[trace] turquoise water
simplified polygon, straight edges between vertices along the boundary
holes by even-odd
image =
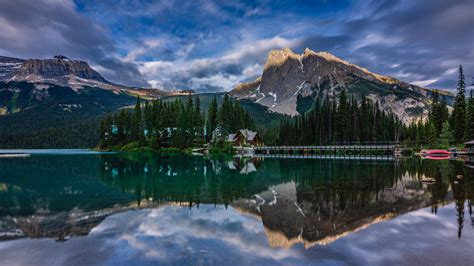
[[[139,155],[127,154],[100,154],[87,151],[45,151],[31,153],[30,157],[0,158],[0,260],[2,265],[127,265],[169,264],[290,265],[326,264],[330,265],[443,264],[468,265],[474,263],[474,235],[471,203],[474,199],[474,171],[457,161],[430,161],[414,159],[397,161],[383,160],[360,160],[249,158]],[[429,177],[437,181],[431,184],[420,182]]]

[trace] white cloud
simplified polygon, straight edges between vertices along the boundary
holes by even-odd
[[[403,40],[399,37],[395,36],[390,36],[379,33],[371,33],[367,35],[362,39],[358,41],[357,41],[353,49],[351,50],[355,51],[359,49],[373,44],[390,46],[394,46],[401,42]]]
[[[145,40],[141,46],[131,50],[123,60],[126,62],[131,62],[135,61],[138,56],[145,54],[149,51],[156,48],[160,47],[164,44],[164,40],[160,38],[156,39],[149,39]]]
[[[428,79],[430,80],[425,80],[413,81],[412,84],[422,87],[426,87],[438,81],[438,79]]]
[[[247,59],[250,57],[260,56],[263,54],[267,54],[269,50],[282,48],[289,47],[294,47],[301,43],[301,39],[289,39],[278,36],[271,38],[258,40],[253,42],[249,42],[241,45],[237,48],[223,56],[223,59],[240,61],[241,60]]]
[[[177,52],[177,59],[172,61],[161,60],[139,63],[139,71],[147,80],[152,87],[170,90],[183,89],[183,86],[190,86],[191,89],[197,89],[203,86],[208,85],[220,87],[227,91],[232,89],[240,82],[248,78],[260,75],[262,70],[262,66],[270,49],[280,49],[286,47],[295,47],[301,43],[301,39],[289,39],[278,36],[243,43],[238,45],[238,48],[234,48],[220,56],[208,58],[187,59],[190,52],[194,49],[194,45],[189,45]],[[225,73],[225,66],[232,65],[243,66],[242,74]]]

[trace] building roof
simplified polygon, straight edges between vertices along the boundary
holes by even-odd
[[[242,129],[238,131],[245,137],[247,141],[253,141],[257,135],[257,132],[254,132],[250,130],[246,129]]]
[[[474,145],[474,140],[471,140],[471,141],[464,143],[466,145]]]
[[[227,141],[230,142],[234,142],[235,140],[236,134],[229,134],[227,138]]]

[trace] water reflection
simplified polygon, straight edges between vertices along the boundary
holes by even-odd
[[[107,154],[80,156],[32,156],[28,158],[10,158],[0,160],[0,239],[12,239],[24,237],[37,238],[53,238],[63,242],[73,236],[82,236],[100,228],[104,220],[129,210],[152,208],[151,215],[160,215],[160,219],[168,219],[170,214],[161,212],[183,212],[189,208],[194,215],[200,215],[215,208],[216,216],[237,215],[253,219],[252,224],[260,224],[269,248],[290,248],[300,242],[305,249],[317,245],[325,245],[375,224],[427,207],[436,215],[441,207],[453,201],[456,215],[450,218],[457,222],[456,236],[462,238],[467,218],[473,221],[472,206],[474,195],[474,183],[473,170],[458,162],[448,161],[407,160],[399,161],[365,161],[241,158],[211,158],[183,156],[144,156],[128,154],[116,155]],[[437,180],[432,184],[425,184],[419,181],[427,177]]]

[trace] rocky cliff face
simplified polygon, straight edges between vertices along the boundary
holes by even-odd
[[[101,84],[110,86],[114,85],[105,79],[96,71],[91,68],[87,62],[75,60],[72,60],[64,56],[58,55],[51,59],[47,59],[43,60],[35,59],[24,60],[11,58],[0,58],[0,65],[4,65],[4,69],[0,68],[0,81],[26,81],[34,83],[47,83],[62,86],[70,86],[74,88],[78,88],[83,85]]]
[[[106,80],[97,72],[91,68],[87,62],[81,61],[71,60],[63,56],[56,56],[52,59],[43,60],[31,59],[24,62],[20,68],[14,72],[13,80],[22,79],[26,79],[36,81],[51,80],[55,81],[55,79],[66,78],[73,76],[80,79],[86,79],[104,83],[111,83]]]
[[[118,93],[124,92],[129,94],[138,95],[143,97],[158,98],[166,95],[163,91],[155,89],[143,89],[131,88],[113,83],[107,80],[96,71],[85,61],[73,60],[62,55],[58,55],[51,59],[33,59],[25,60],[0,56],[0,82],[24,81],[42,86],[49,84],[66,87],[71,87],[73,90],[78,91],[85,87],[91,87],[114,91]]]
[[[14,58],[0,56],[0,81],[6,80],[10,78],[17,69],[21,67],[25,60]]]
[[[379,103],[382,109],[393,112],[407,124],[415,119],[426,117],[429,109],[431,91],[393,78],[372,73],[366,69],[345,61],[327,52],[315,52],[307,48],[303,54],[296,54],[286,47],[285,49],[271,51],[266,62],[262,76],[254,82],[239,84],[230,94],[239,99],[249,99],[268,107],[272,111],[292,115],[297,115],[305,112],[312,101],[318,97],[322,99],[329,95],[333,100],[344,88],[351,95],[359,99],[364,95]],[[452,101],[452,94],[442,93],[448,102]]]

